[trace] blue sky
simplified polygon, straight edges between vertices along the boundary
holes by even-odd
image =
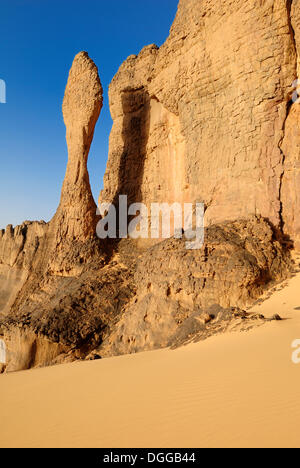
[[[108,139],[112,124],[108,103],[108,85],[121,64],[129,55],[136,54],[146,45],[154,43],[160,46],[167,37],[176,13],[178,0],[0,0],[1,29],[0,34],[0,79],[5,80],[7,88],[7,104],[0,104],[0,194],[1,200],[0,229],[9,224],[17,225],[26,220],[50,220],[58,205],[67,159],[65,132],[61,108],[68,72],[76,53],[85,49],[98,67],[104,91],[104,106],[97,126],[89,160],[89,169],[92,188],[96,200],[100,191],[108,153]]]

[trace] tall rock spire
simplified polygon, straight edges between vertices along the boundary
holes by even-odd
[[[93,236],[95,232],[96,216],[96,205],[92,195],[87,167],[87,161],[96,123],[103,105],[103,92],[97,68],[86,52],[81,52],[75,56],[69,75],[63,103],[63,115],[66,128],[66,137],[68,149],[68,164],[62,190],[60,204],[53,221],[57,229],[57,237],[81,240],[85,240]]]

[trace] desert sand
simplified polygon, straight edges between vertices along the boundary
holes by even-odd
[[[300,273],[283,284],[279,285],[275,293],[260,305],[251,309],[269,316],[278,313],[287,320],[269,323],[246,333],[228,333],[172,351],[167,349],[94,361],[82,362],[1,375],[0,380],[1,415],[0,447],[186,447],[300,447],[300,405],[299,401],[300,367],[292,362],[292,342],[300,336],[300,310],[294,310],[300,306]]]

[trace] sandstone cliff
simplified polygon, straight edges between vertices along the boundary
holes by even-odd
[[[299,105],[292,105],[293,83],[297,76],[299,65],[300,35],[299,0],[218,0],[180,0],[176,18],[166,43],[159,49],[154,45],[145,47],[138,56],[130,56],[121,67],[111,84],[109,94],[111,111],[114,123],[110,139],[109,158],[100,200],[111,201],[120,192],[148,203],[152,201],[203,201],[207,207],[206,223],[210,224],[252,215],[260,215],[268,219],[277,227],[283,227],[286,234],[299,246],[300,229],[296,214],[299,210],[299,186],[297,178],[299,150]]]
[[[290,247],[300,248],[300,226],[297,216],[300,197],[299,190],[300,106],[292,101],[293,83],[299,71],[300,30],[299,1],[273,0],[180,0],[177,15],[166,42],[160,49],[154,45],[146,46],[138,56],[130,56],[120,68],[108,91],[113,122],[108,160],[100,201],[117,203],[119,194],[128,195],[128,202],[203,202],[205,206],[205,242],[202,250],[186,251],[183,240],[171,239],[151,245],[130,240],[99,240],[96,236],[96,206],[91,193],[87,168],[87,159],[96,123],[102,107],[102,89],[96,66],[84,51],[75,57],[68,80],[63,106],[69,157],[59,208],[50,223],[26,223],[14,229],[10,226],[0,234],[0,334],[8,345],[8,371],[70,360],[112,355],[176,345],[194,337],[205,337],[247,320],[264,323],[263,317],[249,317],[241,308],[251,304],[270,285],[286,277],[291,269]]]

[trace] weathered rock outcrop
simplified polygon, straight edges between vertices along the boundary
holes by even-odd
[[[22,287],[27,279],[37,251],[45,235],[47,228],[46,222],[32,222],[26,221],[20,226],[18,226],[14,229],[11,225],[7,226],[6,230],[0,230],[0,317],[8,312],[15,300],[18,292]]]
[[[69,75],[63,106],[69,157],[59,208],[50,223],[25,223],[14,230],[10,227],[0,234],[0,332],[7,343],[9,359],[7,370],[15,370],[64,361],[133,352],[164,346],[175,346],[195,337],[200,339],[241,323],[264,323],[263,317],[249,317],[241,308],[251,304],[269,285],[286,277],[292,264],[286,240],[300,249],[299,195],[300,106],[292,100],[292,85],[300,69],[300,31],[299,0],[180,0],[177,15],[167,40],[161,48],[151,45],[144,48],[138,56],[130,56],[120,68],[109,88],[110,107],[113,120],[108,161],[100,201],[117,203],[119,194],[128,195],[128,203],[135,202],[203,202],[205,206],[205,244],[201,250],[186,251],[184,240],[170,239],[150,247],[132,240],[104,241],[96,237],[96,206],[92,196],[87,168],[87,159],[96,123],[102,107],[102,89],[96,66],[84,51],[76,56]]]
[[[153,349],[172,344],[179,332],[179,328],[186,325],[195,314],[201,319],[211,307],[217,304],[225,309],[232,307],[243,307],[251,304],[263,293],[266,286],[287,276],[291,265],[287,254],[268,223],[260,218],[253,217],[252,219],[242,220],[212,226],[206,229],[204,247],[197,250],[186,250],[184,239],[170,239],[157,244],[139,257],[134,278],[137,289],[136,294],[125,308],[121,317],[99,351],[101,355],[115,355]],[[210,324],[214,327],[216,322],[209,320]]]
[[[111,111],[114,123],[110,139],[109,158],[100,200],[111,201],[121,192],[138,201],[150,202],[203,201],[207,207],[206,222],[210,224],[258,214],[268,219],[277,227],[284,227],[286,234],[297,243],[300,238],[300,227],[295,214],[300,211],[297,179],[299,148],[299,105],[292,105],[292,83],[297,78],[300,44],[299,0],[219,0],[180,0],[177,15],[166,43],[159,49],[154,45],[145,47],[138,56],[130,56],[120,68],[110,86],[109,94]]]

